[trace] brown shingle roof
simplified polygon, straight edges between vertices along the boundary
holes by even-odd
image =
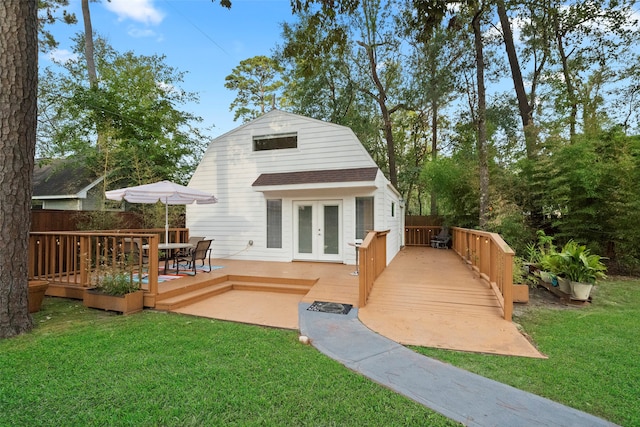
[[[299,184],[309,184],[328,183],[349,182],[374,181],[378,170],[377,166],[368,168],[328,170],[307,171],[280,173],[261,174],[254,182],[251,186],[270,186]]]

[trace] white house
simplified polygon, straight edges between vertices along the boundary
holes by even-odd
[[[189,183],[190,187],[213,193],[220,200],[217,204],[187,206],[186,223],[191,235],[214,238],[214,258],[291,262],[295,260],[336,262],[348,264],[355,264],[355,240],[364,238],[369,230],[390,231],[387,237],[387,262],[393,258],[403,244],[404,213],[400,195],[385,177],[350,128],[276,110],[274,110],[213,140]]]

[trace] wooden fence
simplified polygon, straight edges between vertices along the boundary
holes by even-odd
[[[359,307],[364,307],[366,304],[375,280],[384,270],[387,264],[386,244],[387,236],[389,230],[384,231],[372,231],[368,233],[362,244],[359,248]]]
[[[425,216],[413,215],[405,215],[405,225],[412,226],[442,226],[444,218],[436,215]]]
[[[85,221],[86,217],[91,212],[87,211],[51,210],[32,210],[31,215],[31,231],[35,232],[58,231],[79,231],[79,224]],[[118,217],[124,227],[134,229],[142,229],[142,221],[139,215],[133,212],[114,212]]]
[[[459,256],[465,260],[493,290],[496,295],[503,310],[504,319],[511,321],[513,310],[513,298],[512,294],[513,278],[513,260],[514,252],[498,234],[475,230],[453,227],[452,231],[453,248]]]

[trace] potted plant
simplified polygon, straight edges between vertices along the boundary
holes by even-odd
[[[584,245],[579,245],[571,239],[562,249],[560,253],[562,260],[562,275],[570,281],[571,293],[571,298],[575,300],[588,300],[593,285],[600,279],[606,278],[606,267],[602,262],[603,258],[598,255],[590,253],[590,250]]]
[[[548,254],[543,257],[541,263],[542,269],[540,276],[542,280],[553,285],[555,278],[556,285],[562,293],[570,294],[571,291],[570,286],[570,281],[564,276],[566,269],[565,262],[566,264],[566,259],[559,252],[554,252]],[[542,273],[543,272],[547,273],[546,278]]]
[[[524,262],[520,257],[514,256],[513,258],[512,281],[512,301],[518,303],[528,303],[529,299],[529,285],[527,282],[527,275],[524,269]]]
[[[101,273],[96,275],[95,282],[95,287],[87,289],[84,292],[83,305],[87,307],[120,312],[124,314],[131,314],[142,310],[144,305],[144,291],[140,289],[139,284],[134,281],[134,276],[132,273],[115,269],[108,269]]]
[[[555,248],[553,244],[553,236],[547,236],[543,230],[537,230],[537,243],[530,243],[526,246],[525,251],[526,257],[523,264],[527,273],[534,273],[542,270],[542,260],[550,254],[555,253]]]

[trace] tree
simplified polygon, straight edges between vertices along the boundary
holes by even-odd
[[[486,93],[484,71],[485,73],[484,46],[481,24],[485,11],[485,4],[474,2],[473,9],[473,14],[471,25],[473,32],[476,63],[476,83],[478,100],[477,101],[477,146],[479,166],[479,183],[480,187],[479,202],[479,225],[481,229],[485,229],[487,224],[487,217],[489,205],[489,177],[488,154],[488,146],[486,130]]]
[[[553,1],[548,7],[549,24],[555,51],[554,64],[557,68],[550,69],[548,76],[555,99],[558,113],[569,115],[563,118],[569,127],[569,139],[575,138],[579,131],[580,107],[591,101],[584,96],[590,93],[584,86],[596,72],[605,75],[602,70],[611,69],[611,63],[615,61],[625,62],[624,55],[637,44],[637,23],[633,9],[636,0],[595,0],[587,2],[579,1],[567,3]],[[619,73],[606,73],[610,82],[614,82]]]
[[[38,3],[39,14],[38,18],[39,30],[39,47],[41,51],[47,51],[58,46],[58,43],[53,36],[48,30],[48,26],[56,23],[57,22],[62,22],[68,24],[74,24],[78,21],[74,13],[69,13],[64,9],[62,9],[62,15],[59,17],[58,10],[69,5],[69,0],[39,0]]]
[[[352,120],[353,115],[358,115],[358,111],[364,108],[354,83],[353,68],[346,54],[347,46],[330,45],[320,49],[328,35],[325,27],[316,23],[309,14],[299,13],[297,23],[282,23],[283,45],[278,48],[275,58],[284,67],[283,76],[287,84],[283,86],[281,105],[299,114],[351,127],[359,135],[355,125],[360,119]]]
[[[403,77],[399,47],[400,43],[398,35],[393,26],[392,2],[377,0],[346,0],[334,2],[325,2],[321,0],[309,0],[294,3],[293,8],[294,12],[307,14],[306,20],[311,28],[305,33],[318,34],[317,28],[321,28],[326,37],[314,45],[306,44],[305,55],[309,55],[312,62],[323,54],[333,50],[346,53],[350,51],[354,41],[361,49],[351,51],[351,62],[355,70],[353,82],[357,89],[374,102],[379,110],[381,134],[386,146],[386,161],[389,179],[394,186],[398,187],[396,157],[397,148],[393,130],[392,114],[405,106],[399,98],[401,91]]]
[[[85,57],[89,81],[91,88],[98,88],[98,80],[94,57],[94,45],[92,24],[90,15],[89,0],[81,0],[84,28],[85,50]]]
[[[460,29],[457,25],[456,20],[452,19],[447,27],[443,26],[440,22],[434,22],[432,28],[426,28],[424,24],[414,22],[415,14],[409,14],[408,20],[404,24],[408,35],[415,40],[411,66],[412,81],[405,96],[411,109],[418,112],[418,116],[422,118],[425,123],[420,128],[425,135],[430,131],[430,161],[437,161],[443,130],[443,126],[446,122],[442,114],[453,99],[455,88],[455,75],[459,60],[464,50],[455,38]],[[433,190],[430,195],[430,215],[438,215],[437,195]],[[415,159],[415,167],[420,168],[427,158]],[[422,204],[419,202],[419,211],[422,212]],[[405,197],[409,201],[411,197],[408,193]],[[429,151],[425,149],[424,152],[425,158]]]
[[[204,148],[204,139],[196,125],[201,119],[178,109],[179,105],[197,99],[195,94],[183,91],[180,87],[184,73],[166,65],[162,56],[137,56],[131,52],[119,53],[109,46],[104,39],[97,37],[95,44],[97,71],[100,77],[100,87],[91,87],[86,78],[86,64],[84,60],[84,41],[82,35],[76,39],[75,51],[79,59],[61,64],[63,70],[58,73],[51,69],[46,69],[39,101],[41,116],[40,137],[42,141],[41,152],[49,157],[72,156],[93,166],[98,174],[105,174],[109,185],[117,186],[138,185],[162,179],[186,182]],[[99,141],[95,135],[104,135]]]
[[[0,338],[10,337],[28,331],[32,328],[32,319],[28,310],[28,254],[31,202],[37,116],[37,79],[38,21],[36,0],[5,0],[0,3],[0,19],[2,26],[0,33],[0,115],[0,227],[0,245],[2,249],[0,256]]]
[[[225,78],[225,88],[237,91],[236,97],[230,106],[230,111],[235,110],[234,121],[241,117],[245,123],[264,113],[269,105],[275,108],[276,102],[276,96],[283,85],[283,81],[278,78],[283,69],[275,59],[264,56],[257,56],[241,61],[239,65],[233,69],[231,74]]]
[[[638,267],[640,256],[640,233],[636,225],[640,217],[638,209],[640,198],[638,191],[638,168],[640,156],[640,137],[626,137],[618,126],[610,130],[594,134],[580,134],[575,136],[572,142],[562,141],[554,149],[551,173],[547,176],[549,183],[548,192],[558,211],[553,215],[554,225],[559,231],[558,235],[566,240],[573,239],[590,245],[596,252],[605,254],[609,257],[623,259],[628,266]]]
[[[512,78],[517,98],[519,110],[525,137],[525,144],[527,157],[531,158],[534,154],[536,150],[537,135],[534,128],[533,113],[533,104],[527,95],[520,65],[516,49],[510,22],[507,12],[504,0],[496,0],[497,10],[502,30],[506,53],[509,61]],[[536,86],[532,85],[532,99],[535,93],[533,89]],[[539,73],[537,67],[534,76]],[[542,63],[546,62],[545,58],[542,58]]]

